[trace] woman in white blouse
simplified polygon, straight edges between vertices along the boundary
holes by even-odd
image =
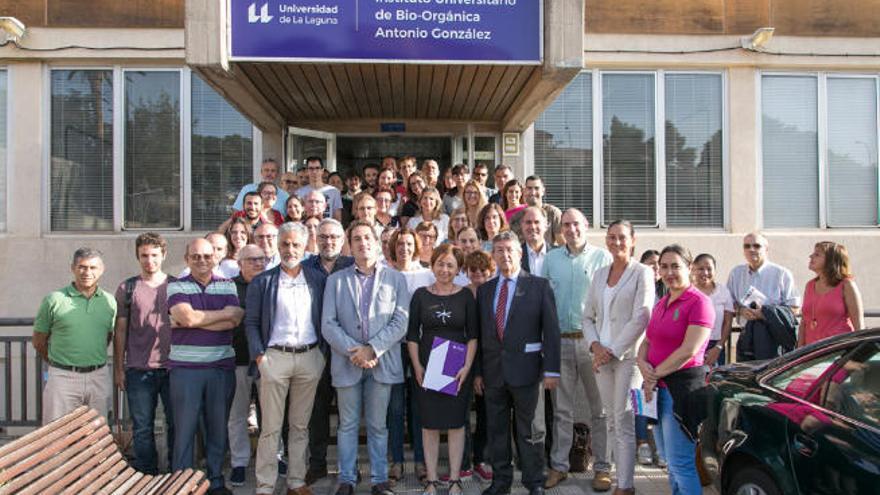
[[[583,327],[586,343],[593,356],[593,366],[602,401],[610,417],[608,423],[608,444],[613,446],[617,469],[617,488],[614,495],[634,493],[633,483],[636,445],[633,410],[629,398],[630,389],[640,387],[641,379],[636,363],[636,354],[645,332],[654,302],[654,283],[652,270],[633,259],[635,236],[632,224],[624,219],[609,224],[606,236],[606,246],[613,258],[612,264],[597,270],[586,298],[583,320]]]

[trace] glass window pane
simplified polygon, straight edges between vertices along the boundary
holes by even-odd
[[[231,215],[233,204],[242,185],[251,181],[253,165],[252,124],[199,77],[193,73],[192,80],[192,136],[191,140],[192,152],[192,229],[197,230],[213,230]]]
[[[125,71],[125,95],[124,228],[130,229],[169,228],[181,228],[180,93],[180,71]]]
[[[51,75],[51,131],[50,228],[54,231],[107,231],[113,229],[113,98],[112,71],[94,70],[52,70]]]
[[[640,225],[656,225],[655,101],[654,76],[650,74],[603,74],[603,100],[603,218],[606,224],[618,219],[626,219]]]
[[[7,209],[6,210],[7,198],[7,134],[8,130],[7,123],[7,105],[8,93],[7,70],[0,70],[0,232],[5,231],[6,227]]]
[[[576,77],[541,115],[534,124],[535,173],[543,178],[546,192],[545,201],[560,208],[576,208],[584,212],[587,218],[592,218],[593,184],[592,162],[593,158],[592,119],[592,75],[584,71]]]
[[[819,214],[818,185],[817,81],[814,76],[762,76],[763,213],[765,227],[817,227]]]
[[[836,351],[794,366],[773,377],[767,382],[769,386],[797,397],[811,400],[816,399],[819,391],[816,385],[830,367],[843,355],[844,351]]]
[[[722,81],[720,75],[697,74],[675,74],[666,76],[665,82],[666,104],[666,183],[667,225],[677,227],[723,227],[722,150]]]
[[[827,222],[829,226],[878,226],[878,195],[877,82],[876,78],[827,78],[828,134],[827,140],[828,154],[828,203]]]

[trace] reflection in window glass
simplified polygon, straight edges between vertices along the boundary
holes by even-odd
[[[7,198],[7,184],[6,180],[7,172],[7,104],[8,94],[7,71],[0,69],[0,232],[6,231],[6,222],[7,212],[6,208]]]
[[[241,187],[251,181],[253,165],[252,125],[245,118],[199,77],[193,73],[192,80],[192,172],[192,229],[197,230],[213,230],[232,214],[231,208]]]
[[[814,384],[837,359],[842,356],[843,352],[834,352],[805,362],[795,366],[783,372],[769,380],[768,385],[791,395],[809,400],[807,396]],[[814,397],[816,390],[813,390]]]
[[[816,78],[809,76],[763,76],[762,81],[762,138],[763,160],[763,214],[765,227],[817,227],[819,215],[818,182],[817,84]]]
[[[606,224],[618,219],[627,219],[638,225],[656,225],[655,113],[654,74],[607,74],[602,78],[603,113],[603,219]]]
[[[588,218],[592,218],[593,184],[593,158],[592,77],[590,73],[585,72],[578,75],[563,91],[535,122],[534,129],[534,141],[535,173],[543,178],[546,192],[544,200],[560,208],[576,208],[585,213]]]
[[[107,231],[113,229],[113,101],[112,72],[100,70],[53,70],[51,74],[50,203],[50,226],[52,231]]]
[[[666,185],[667,225],[677,227],[723,227],[722,152],[722,83],[720,75],[693,74],[669,74],[665,80],[666,104]]]
[[[825,396],[825,407],[857,421],[880,428],[880,354],[877,343],[863,345],[853,354],[827,382],[827,390]]]
[[[181,150],[180,127],[180,71],[125,71],[125,94],[124,213],[124,229],[177,229],[182,227],[181,216]]]
[[[877,120],[877,91],[875,78],[827,78],[828,134],[827,140],[828,152],[828,208],[827,221],[829,226],[876,226],[878,222],[878,163]]]

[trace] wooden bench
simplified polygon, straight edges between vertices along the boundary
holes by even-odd
[[[117,447],[105,419],[93,409],[82,407],[0,448],[0,495],[7,494],[119,494],[205,494],[210,484],[202,472],[189,469],[158,476],[145,475],[131,468]]]

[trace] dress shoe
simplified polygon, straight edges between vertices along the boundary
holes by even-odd
[[[312,469],[311,467],[307,472],[304,480],[307,485],[312,485],[317,481],[327,476],[328,472],[326,466],[322,469],[318,468]]]
[[[347,483],[340,483],[334,495],[353,495],[354,491],[354,485]]]
[[[567,479],[568,473],[563,472],[550,468],[548,472],[546,479],[544,483],[544,488],[551,489],[557,486],[558,484]]]
[[[509,495],[511,491],[509,486],[505,487],[492,483],[487,489],[482,492],[482,495]]]
[[[633,488],[623,489],[618,487],[614,489],[613,495],[635,495],[635,489]]]
[[[529,495],[544,495],[544,490],[543,488],[539,486],[534,486],[536,487],[532,487],[529,491]]]
[[[297,488],[287,489],[287,495],[313,495],[312,491],[308,485],[304,485]]]

